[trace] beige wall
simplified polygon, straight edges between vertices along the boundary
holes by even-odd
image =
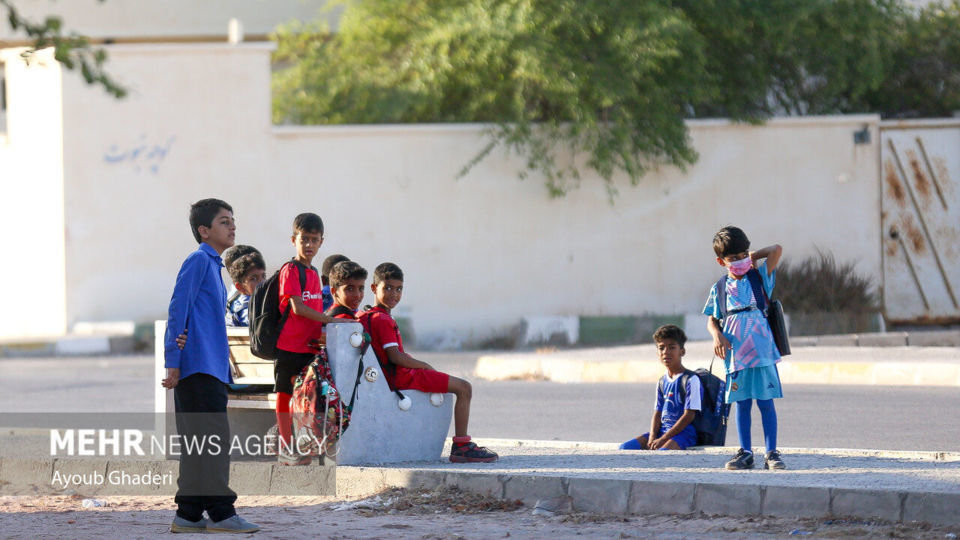
[[[62,17],[66,28],[97,40],[107,39],[128,40],[154,40],[196,38],[226,38],[229,19],[236,18],[241,21],[245,32],[251,38],[262,37],[275,29],[278,24],[294,20],[310,21],[323,18],[335,25],[340,8],[333,10],[326,9],[327,0],[165,0],[158,2],[138,0],[15,0],[14,5],[22,15],[36,21],[41,21],[51,15]],[[0,27],[0,44],[6,43],[22,44],[25,38],[21,32],[16,32],[3,23]],[[6,16],[6,10],[0,10],[0,14]]]
[[[370,269],[386,259],[398,263],[407,274],[403,306],[421,340],[451,332],[468,343],[482,340],[518,323],[523,315],[602,315],[699,312],[711,283],[721,272],[712,255],[711,238],[717,228],[730,223],[742,226],[757,246],[779,241],[790,258],[810,255],[816,246],[833,251],[841,260],[856,260],[861,273],[880,276],[876,116],[776,120],[761,128],[706,120],[689,124],[701,160],[684,175],[669,168],[646,176],[636,188],[619,178],[620,197],[611,205],[599,180],[586,176],[581,189],[551,201],[538,178],[516,179],[522,160],[496,152],[460,181],[454,176],[485,141],[481,125],[272,127],[269,115],[269,48],[265,46],[111,46],[111,71],[134,89],[129,99],[117,103],[73,76],[64,79],[63,143],[67,270],[66,321],[134,319],[140,321],[163,318],[180,261],[196,247],[187,224],[188,203],[204,197],[222,197],[234,205],[238,226],[237,241],[261,248],[272,270],[293,253],[289,240],[292,217],[301,211],[317,211],[327,224],[326,241],[316,264],[326,255],[340,251]],[[866,124],[873,132],[872,145],[854,146],[852,134]]]
[[[62,165],[62,95],[60,67],[49,54],[40,53],[29,66],[20,61],[17,50],[0,50],[0,63],[6,70],[8,109],[6,135],[0,135],[0,243],[3,253],[0,266],[0,283],[4,284],[4,309],[0,309],[0,336],[62,334],[66,329],[65,264]]]

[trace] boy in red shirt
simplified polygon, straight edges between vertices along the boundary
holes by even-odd
[[[403,288],[403,274],[401,269],[393,263],[382,263],[375,269],[372,286],[376,301],[376,306],[360,314],[359,318],[365,329],[371,336],[373,348],[381,365],[386,379],[391,388],[397,390],[412,389],[430,393],[454,393],[456,397],[454,412],[455,434],[451,448],[450,461],[459,463],[472,462],[492,462],[498,459],[497,454],[472,442],[467,432],[472,388],[469,382],[435,370],[429,365],[405,353],[397,324],[390,314],[401,299]]]
[[[348,260],[336,263],[328,273],[330,288],[334,304],[325,312],[328,316],[352,321],[356,320],[356,313],[364,297],[365,281],[368,275],[367,271],[358,264]]]
[[[322,298],[320,278],[316,268],[311,265],[323,241],[324,226],[320,217],[312,213],[303,213],[295,217],[291,240],[296,249],[296,257],[281,268],[279,279],[279,309],[282,314],[290,305],[290,310],[277,341],[277,359],[275,363],[275,391],[277,395],[276,408],[279,435],[278,448],[278,462],[283,465],[305,465],[310,463],[312,457],[298,454],[293,447],[290,406],[293,390],[293,380],[312,360],[315,353],[314,345],[320,337],[324,323],[339,322],[349,322],[326,315],[322,312]],[[301,287],[300,273],[305,273],[305,285]]]

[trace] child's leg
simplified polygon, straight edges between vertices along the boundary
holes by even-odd
[[[283,392],[277,392],[276,411],[278,434],[277,446],[278,452],[291,453],[293,448],[292,443],[292,418],[290,412],[290,402],[293,395]]]
[[[767,452],[771,452],[777,448],[777,417],[773,399],[763,400],[757,399],[757,405],[761,414],[765,443]]]
[[[752,399],[746,399],[736,402],[737,408],[737,430],[741,448],[752,453],[751,426],[751,417]]]
[[[619,447],[619,449],[624,450],[644,450],[648,449],[648,434],[644,432],[644,434],[638,437],[629,440],[623,443]]]
[[[452,393],[456,396],[456,402],[454,408],[454,424],[456,437],[466,437],[468,434],[468,424],[469,420],[470,404],[472,397],[472,386],[468,381],[455,377],[449,376],[448,391]]]

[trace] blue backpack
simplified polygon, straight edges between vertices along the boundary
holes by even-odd
[[[724,446],[730,405],[724,402],[725,383],[722,379],[712,374],[712,360],[710,369],[685,370],[678,384],[681,402],[684,403],[686,399],[686,385],[691,376],[699,377],[703,394],[701,402],[701,410],[697,412],[692,424],[697,432],[697,445]],[[658,392],[664,393],[662,376],[658,384]]]

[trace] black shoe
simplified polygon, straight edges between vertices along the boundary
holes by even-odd
[[[754,457],[752,452],[749,452],[741,448],[731,460],[726,463],[725,468],[728,470],[737,470],[754,469]]]
[[[785,469],[785,465],[782,459],[780,454],[778,450],[774,450],[767,453],[765,458],[765,462],[764,469],[774,469],[781,470]]]

